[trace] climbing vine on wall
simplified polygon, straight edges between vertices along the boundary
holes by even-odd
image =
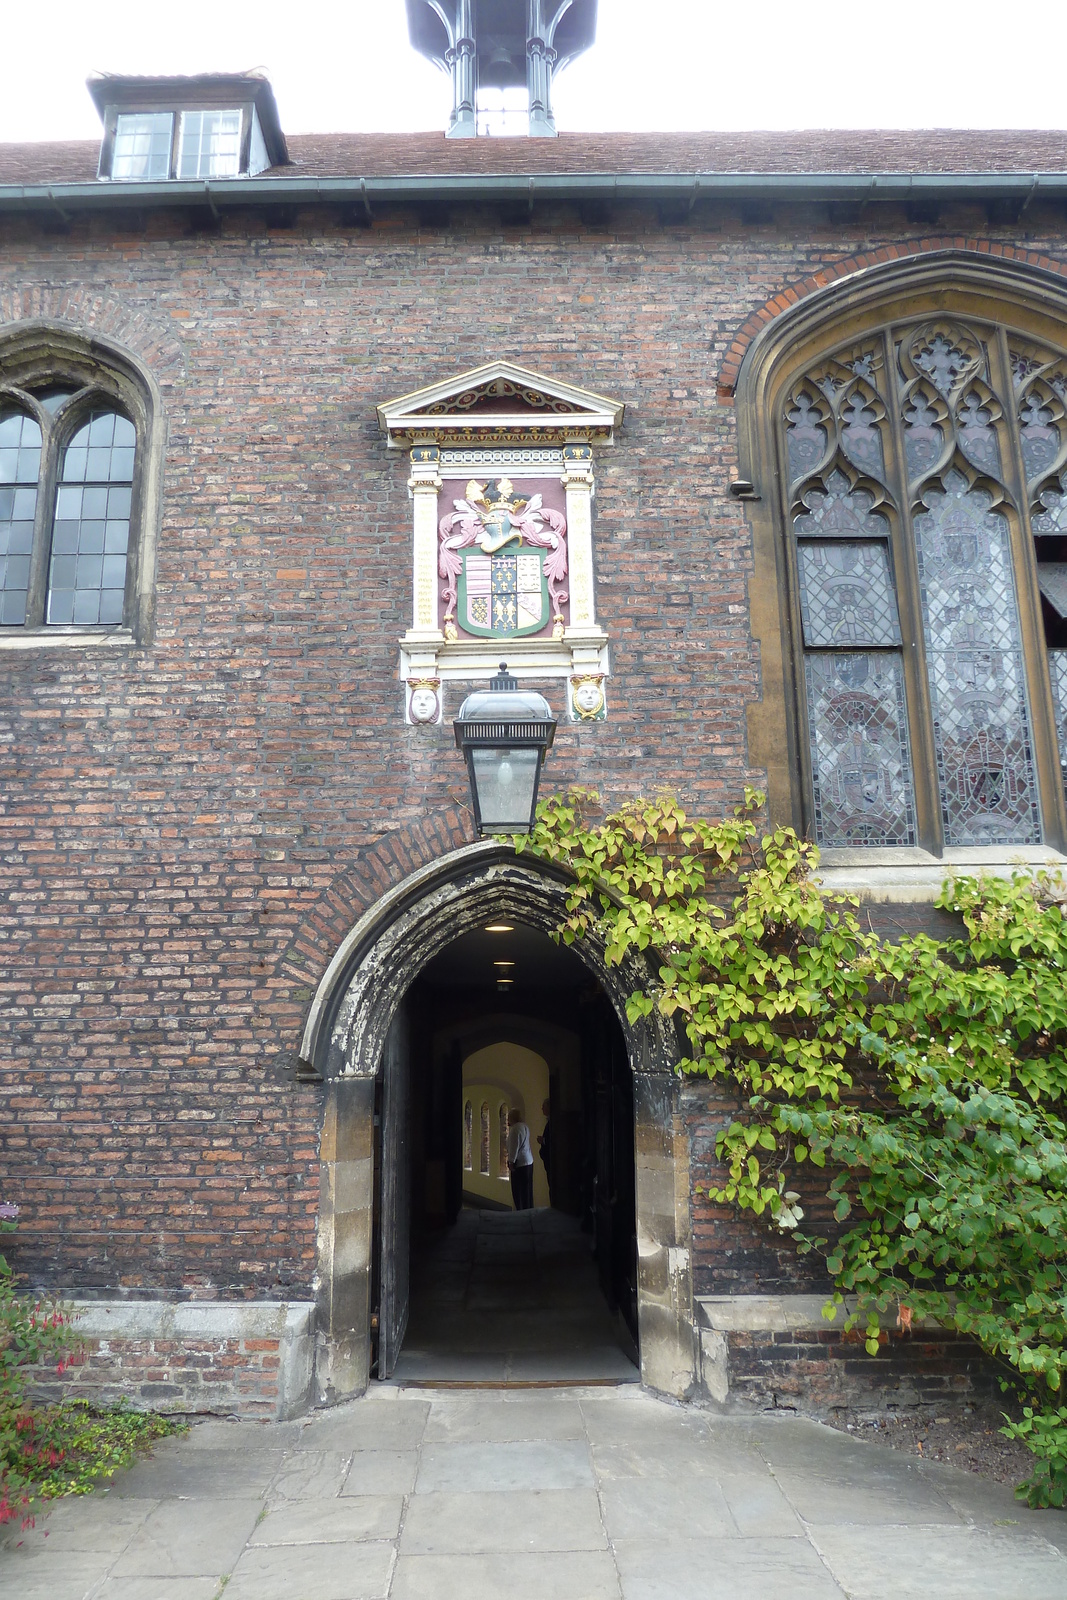
[[[602,817],[593,791],[577,790],[541,802],[533,834],[516,846],[566,866],[573,877],[563,938],[569,944],[597,929],[612,964],[643,951],[659,981],[629,997],[630,1022],[655,1011],[680,1020],[689,1048],[679,1070],[719,1081],[738,1093],[738,1115],[716,1138],[722,1178],[708,1196],[754,1214],[803,1253],[820,1252],[834,1283],[833,1308],[850,1298],[849,1327],[860,1324],[873,1354],[885,1322],[930,1318],[976,1339],[1024,1393],[1023,1421],[1008,1426],[1038,1457],[1034,1475],[1017,1491],[1036,1506],[1067,1501],[1067,1407],[1061,1403],[1067,1368],[1067,885],[1048,875],[949,880],[936,903],[959,919],[960,937],[942,940],[923,934],[884,944],[862,927],[855,904],[824,891],[815,877],[819,852],[789,829],[761,827],[764,796],[749,790],[743,807],[719,824],[690,819],[670,797],[638,802]],[[797,1182],[810,1166],[822,1168],[838,1232],[827,1238],[806,1230]]]

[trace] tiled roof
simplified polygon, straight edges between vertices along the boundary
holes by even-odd
[[[1011,130],[845,131],[806,130],[782,132],[670,133],[564,133],[555,139],[497,138],[447,140],[442,133],[296,135],[287,140],[293,163],[263,176],[475,176],[532,174],[843,173],[893,172],[898,173],[1067,172],[1067,132]],[[0,184],[41,185],[95,181],[100,144],[95,141],[0,144]]]

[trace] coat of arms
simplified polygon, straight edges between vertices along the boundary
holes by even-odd
[[[567,568],[566,520],[562,513],[544,506],[539,492],[526,499],[516,494],[511,480],[506,477],[484,485],[473,479],[467,484],[465,498],[452,501],[455,509],[440,520],[439,572],[444,581],[445,614],[442,627],[447,640],[458,637],[458,627],[475,636],[506,638],[541,632],[551,617],[554,637],[563,637]]]

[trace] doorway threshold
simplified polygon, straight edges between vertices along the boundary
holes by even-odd
[[[407,1378],[393,1381],[396,1387],[407,1389],[461,1390],[540,1390],[570,1388],[596,1388],[617,1387],[638,1382],[638,1377],[636,1373],[631,1377],[601,1377],[537,1379],[483,1379]]]

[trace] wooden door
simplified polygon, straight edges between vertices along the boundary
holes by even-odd
[[[379,1380],[391,1377],[405,1336],[409,1309],[411,1198],[410,1144],[411,1095],[410,1042],[408,1022],[402,1009],[393,1020],[382,1055],[382,1102],[380,1137],[381,1165],[381,1201],[379,1239],[379,1282],[380,1286],[378,1368]]]

